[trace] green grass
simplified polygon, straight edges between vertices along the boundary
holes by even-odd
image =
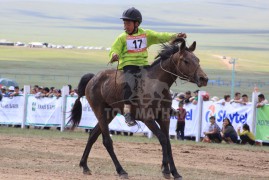
[[[35,48],[17,47],[0,47],[0,76],[16,80],[20,86],[27,85],[32,85],[53,86],[60,88],[64,85],[70,84],[74,87],[76,87],[82,75],[90,72],[95,73],[108,68],[116,67],[116,64],[107,66],[108,58],[108,51],[100,50],[89,50],[67,49],[49,49],[43,48],[39,49]],[[259,81],[268,83],[269,63],[267,60],[267,56],[268,52],[264,51],[235,51],[230,53],[230,56],[239,57],[236,66],[236,81],[242,81],[246,82],[240,87],[235,87],[235,91],[239,91],[250,95],[253,89],[253,85],[248,86],[247,82],[259,82]],[[231,70],[218,59],[213,56],[215,54],[220,54],[220,52],[211,50],[201,50],[197,49],[196,54],[200,59],[202,67],[210,79],[216,80],[219,79],[227,81],[231,80]],[[202,89],[208,91],[212,95],[222,96],[225,94],[230,94],[230,85],[224,86],[213,86],[209,84],[207,87],[203,87]],[[197,89],[196,85],[178,80],[176,84],[172,86],[172,90],[178,92]],[[152,62],[157,53],[159,46],[155,46],[149,50],[149,61]],[[264,85],[259,87],[262,92],[269,95],[268,88],[269,87]],[[258,58],[259,63],[256,62]]]
[[[27,85],[31,85],[54,86],[60,89],[63,85],[70,84],[74,87],[76,87],[82,75],[89,72],[96,73],[107,68],[116,67],[116,64],[107,66],[108,58],[108,51],[65,49],[40,49],[20,47],[0,47],[0,64],[0,76],[16,80],[20,86]],[[236,81],[243,81],[246,83],[240,87],[235,87],[235,91],[239,91],[250,95],[253,89],[253,85],[247,85],[246,82],[258,82],[268,82],[267,78],[268,74],[267,67],[269,67],[269,63],[266,59],[266,52],[246,52],[236,51],[231,54],[236,57],[240,57],[237,62],[236,71]],[[200,58],[202,67],[210,79],[218,80],[219,79],[229,81],[231,78],[231,70],[218,59],[212,56],[219,53],[215,51],[203,50],[197,49],[196,55]],[[201,89],[208,91],[212,95],[222,96],[225,94],[230,94],[230,85],[224,86],[213,86],[209,84],[208,87],[204,87]],[[176,85],[172,85],[172,90],[177,92],[197,89],[196,85],[178,80]],[[150,49],[149,60],[152,61],[157,53],[158,45]],[[264,85],[259,87],[262,92],[269,95],[268,88],[269,87]]]
[[[11,78],[17,80],[20,86],[27,84],[32,85],[36,84],[44,86],[55,86],[59,88],[67,84],[71,84],[75,87],[83,74],[90,72],[96,73],[101,70],[107,68],[106,64],[107,58],[107,52],[102,52],[79,50],[68,50],[64,49],[60,50],[56,49],[41,49],[19,48],[4,48],[0,47],[0,52],[1,56],[0,60],[1,64],[0,72],[2,77]]]

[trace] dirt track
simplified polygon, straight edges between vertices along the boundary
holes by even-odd
[[[88,163],[93,175],[87,176],[82,174],[82,169],[77,166],[79,162],[85,146],[86,139],[59,138],[53,139],[46,137],[23,137],[1,134],[0,139],[0,179],[82,179],[118,179],[113,165],[108,154],[102,144],[101,138],[94,145],[88,161]],[[253,147],[249,146],[240,148],[238,145],[210,145],[190,143],[177,143],[172,145],[175,162],[178,169],[186,180],[199,179],[269,179],[269,152],[268,147]],[[124,168],[129,174],[129,179],[163,179],[160,172],[161,156],[161,146],[157,143],[136,143],[114,142],[115,151]]]

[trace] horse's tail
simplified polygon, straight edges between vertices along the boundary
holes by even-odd
[[[73,107],[72,108],[70,118],[68,123],[71,123],[72,125],[71,129],[73,129],[77,126],[79,125],[81,119],[82,113],[82,104],[80,100],[81,97],[85,96],[85,90],[88,83],[94,76],[94,74],[90,73],[83,75],[78,85],[78,97],[75,102]]]

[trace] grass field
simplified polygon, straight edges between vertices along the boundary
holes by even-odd
[[[116,64],[107,66],[108,58],[108,51],[100,50],[88,50],[66,49],[45,49],[18,47],[0,47],[0,73],[1,77],[10,78],[16,80],[19,84],[21,86],[29,84],[30,85],[54,86],[60,88],[64,85],[70,84],[74,87],[76,87],[79,80],[82,75],[91,72],[96,73],[107,68],[116,67]],[[269,64],[266,57],[267,57],[268,52],[264,51],[234,51],[229,53],[229,56],[240,57],[236,64],[236,82],[241,82],[240,87],[235,87],[235,90],[251,95],[254,84],[252,83],[256,82],[262,92],[269,94],[268,90],[269,84],[268,78],[269,71],[267,68]],[[213,56],[217,54],[221,55],[219,51],[213,50],[201,50],[197,49],[196,55],[200,58],[202,67],[207,74],[210,80],[222,80],[227,82],[231,80],[231,67],[228,67],[221,59]],[[226,85],[213,85],[209,84],[208,87],[203,87],[202,89],[207,91],[212,95],[222,96],[230,93],[230,84]],[[172,90],[177,92],[198,89],[195,85],[178,80],[176,85],[172,86]],[[152,48],[151,47],[149,59],[152,62],[157,53],[158,46],[156,46]],[[259,63],[254,62],[259,60]]]

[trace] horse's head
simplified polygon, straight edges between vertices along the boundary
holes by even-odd
[[[171,56],[171,60],[174,64],[176,73],[180,79],[189,81],[197,84],[198,87],[205,86],[207,85],[208,79],[207,75],[205,74],[200,65],[200,60],[193,53],[196,47],[196,42],[192,42],[194,43],[189,47],[186,47],[186,43],[184,39],[180,38],[178,38],[173,41],[172,42],[171,44],[173,48],[176,52]],[[181,44],[177,52],[176,50],[179,42],[181,42]]]

